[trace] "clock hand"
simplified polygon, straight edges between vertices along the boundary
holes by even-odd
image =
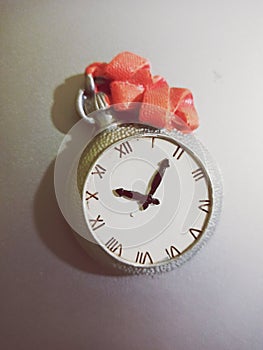
[[[141,203],[145,203],[146,201],[150,204],[154,204],[157,205],[160,203],[158,199],[157,198],[153,198],[151,195],[143,194],[140,193],[136,191],[126,190],[122,188],[118,188],[118,189],[113,190],[113,193],[118,195],[118,196],[133,200],[135,200]]]
[[[150,180],[148,187],[149,189],[146,201],[143,203],[142,208],[144,210],[148,208],[149,204],[151,204],[151,202],[149,202],[150,199],[156,191],[160,184],[164,175],[166,168],[167,168],[171,165],[169,165],[169,160],[166,158],[159,163],[159,167],[155,172]]]
[[[169,165],[169,160],[166,158],[159,163],[159,169],[156,170],[154,174],[149,183],[149,190],[148,194],[153,195],[156,191],[160,184],[164,175],[166,168],[167,168],[171,165]]]

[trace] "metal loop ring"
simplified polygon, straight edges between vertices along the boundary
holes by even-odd
[[[108,104],[106,101],[105,94],[101,92],[96,93],[95,90],[95,83],[93,77],[89,74],[85,76],[85,88],[79,90],[76,100],[76,107],[77,111],[81,118],[82,118],[91,124],[95,124],[95,122],[94,118],[90,117],[89,118],[89,114],[96,110],[108,108]]]

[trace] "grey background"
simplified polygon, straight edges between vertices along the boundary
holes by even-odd
[[[154,349],[199,350],[248,349],[259,350],[263,348],[263,286],[262,171],[262,139],[263,65],[262,22],[263,6],[261,1],[80,1],[0,1],[1,42],[1,232],[0,276],[1,280],[0,345],[3,350],[16,349]],[[109,61],[116,53],[127,49],[151,59],[154,74],[165,76],[171,85],[188,87],[193,91],[201,122],[197,135],[208,148],[221,167],[225,189],[223,214],[216,233],[209,243],[196,257],[176,271],[152,278],[116,276],[93,262],[77,243],[56,204],[53,186],[53,168],[57,150],[65,134],[78,119],[74,107],[75,94],[82,82],[81,74],[87,64],[96,60]]]

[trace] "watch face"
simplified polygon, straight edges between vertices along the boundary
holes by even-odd
[[[158,264],[165,264],[177,259],[194,247],[204,233],[209,222],[213,205],[211,182],[205,168],[195,154],[190,150],[170,137],[163,135],[151,135],[147,134],[126,138],[113,144],[99,155],[87,175],[83,190],[83,206],[85,219],[90,231],[98,244],[109,254],[118,260],[126,264],[142,267],[148,267]]]

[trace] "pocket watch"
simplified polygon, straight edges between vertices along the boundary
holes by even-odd
[[[72,214],[74,210],[62,208],[61,196],[67,197],[66,204],[67,208],[71,199],[64,192],[62,184],[69,182],[62,178],[67,171],[58,169],[61,157],[57,157],[55,172],[55,185],[57,198],[62,212],[75,231],[81,236],[83,241],[95,243],[100,257],[114,266],[129,273],[138,273],[151,274],[170,270],[179,266],[193,256],[207,241],[214,231],[221,211],[222,195],[222,186],[220,174],[216,165],[208,152],[192,133],[183,133],[175,129],[170,131],[138,122],[138,114],[144,107],[144,113],[160,113],[160,107],[138,103],[130,103],[126,109],[121,105],[107,105],[104,93],[94,92],[94,81],[91,78],[85,88],[94,93],[87,96],[81,89],[77,99],[77,111],[87,123],[97,125],[97,133],[79,152],[73,176],[75,189],[73,202],[79,202],[75,206],[77,214]],[[69,169],[74,162],[68,161]]]
[[[135,120],[142,107],[141,103],[134,103],[125,113],[122,106],[115,105],[107,108],[102,94],[96,94],[93,102],[98,110],[90,114],[86,113],[91,106],[91,102],[84,108],[86,99],[81,90],[78,100],[78,109],[83,118],[94,124],[98,124],[99,130],[81,153],[77,168],[77,185],[82,204],[83,215],[86,229],[92,237],[102,253],[107,256],[114,266],[129,272],[151,274],[155,272],[168,271],[182,264],[201,248],[214,231],[220,213],[222,197],[222,189],[219,171],[207,151],[192,134],[186,134],[176,130],[169,131],[136,122],[122,122],[115,116],[129,114],[129,120]],[[154,109],[158,112],[158,107],[149,106],[152,114]],[[143,106],[147,113],[147,105]]]

